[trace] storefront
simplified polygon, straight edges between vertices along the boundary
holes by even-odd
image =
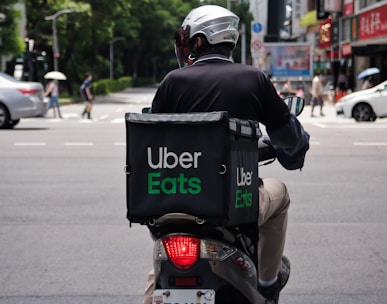
[[[377,83],[387,79],[387,5],[385,2],[377,6],[373,6],[373,8],[366,10],[350,17],[350,39],[352,52],[354,57],[355,75],[356,75],[366,68],[371,67],[378,67],[382,72],[376,77],[375,82]],[[357,88],[361,87],[361,82],[357,80]]]

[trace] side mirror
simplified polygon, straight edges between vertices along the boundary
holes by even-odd
[[[305,102],[305,101],[303,98],[295,96],[289,96],[283,99],[285,103],[288,107],[291,113],[292,113],[296,116],[299,116],[302,112],[304,108]]]

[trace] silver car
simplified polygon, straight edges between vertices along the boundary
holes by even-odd
[[[38,82],[34,82],[20,81],[7,74],[0,72],[0,129],[5,128],[12,128],[19,122],[21,118],[34,117],[44,117],[47,111],[47,101],[44,97],[44,88],[42,84]]]

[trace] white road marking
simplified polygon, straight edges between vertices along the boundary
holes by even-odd
[[[14,145],[17,146],[45,146],[48,144],[45,142],[15,142]]]
[[[64,142],[64,145],[67,146],[92,146],[95,144],[92,142]]]
[[[107,114],[100,116],[99,119],[103,120],[109,117],[109,115]]]
[[[356,146],[387,146],[387,142],[354,142],[353,144]]]
[[[113,119],[109,122],[116,124],[120,123],[124,123],[125,122],[125,118],[117,118]]]
[[[363,123],[359,123],[355,125],[349,124],[331,124],[317,123],[313,123],[314,126],[326,129],[328,128],[331,129],[386,129],[387,127],[387,125],[385,124],[379,124],[371,123],[373,124]]]

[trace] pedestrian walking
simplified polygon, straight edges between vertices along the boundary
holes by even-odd
[[[290,82],[289,78],[286,78],[285,82],[283,86],[283,91],[284,97],[291,96],[291,95],[295,95],[295,91],[292,88],[291,82]]]
[[[55,119],[56,117],[56,110],[57,110],[59,118],[63,118],[61,114],[59,100],[59,94],[58,81],[56,80],[50,80],[47,84],[46,86],[44,95],[49,98],[48,110],[52,108],[53,110],[53,115]]]
[[[320,78],[320,72],[316,72],[316,73],[312,81],[312,87],[311,91],[312,95],[311,106],[311,117],[314,117],[314,108],[316,105],[320,105],[320,116],[324,116],[323,111],[323,99],[322,95],[323,93],[323,89],[322,84]]]
[[[265,61],[265,68],[264,72],[269,75],[269,74],[272,75],[273,73],[274,60],[272,56],[271,57],[271,52],[267,52],[266,54]]]
[[[81,114],[83,118],[87,113],[87,118],[91,120],[92,101],[93,97],[92,92],[92,85],[91,83],[92,79],[92,75],[89,71],[87,74],[86,72],[85,78],[80,88],[80,93],[83,98],[85,102],[85,106],[84,110]]]
[[[340,71],[340,72],[337,79],[337,85],[338,87],[336,95],[335,102],[338,102],[342,97],[346,95],[348,85],[348,81],[347,77],[343,68]]]

